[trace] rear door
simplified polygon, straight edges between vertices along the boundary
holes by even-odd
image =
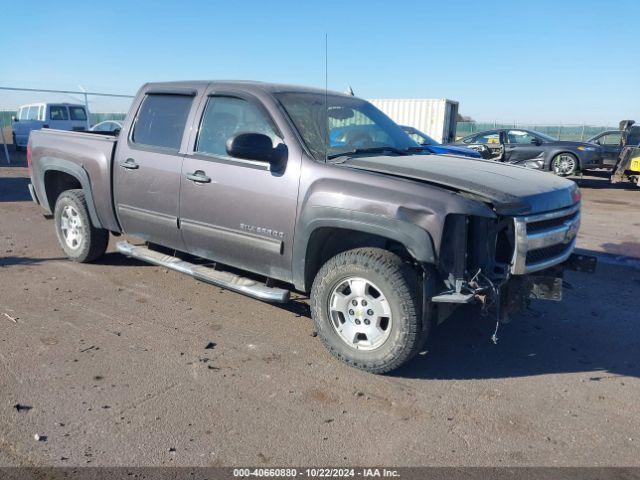
[[[291,267],[291,249],[295,224],[301,155],[293,138],[286,139],[276,121],[278,117],[271,115],[263,102],[253,95],[237,91],[215,91],[211,89],[199,112],[200,125],[190,142],[190,151],[184,159],[181,179],[180,226],[189,253],[275,278],[289,279]],[[228,139],[239,132],[254,132],[270,136],[274,146],[284,143],[288,146],[288,157],[281,167],[273,170],[268,163],[229,157],[225,146]]]
[[[22,146],[26,146],[31,131],[42,128],[42,123],[40,120],[40,113],[41,105],[32,105],[27,107],[23,107],[18,127],[15,132],[18,145]]]
[[[30,128],[30,123],[28,120],[30,107],[26,106],[20,108],[17,113],[16,117],[17,121],[12,124],[13,134],[15,135],[15,139],[18,146],[26,146],[28,139]]]
[[[195,103],[196,91],[172,91],[146,92],[139,101],[134,119],[130,125],[128,138],[121,138],[118,142],[113,168],[114,198],[118,218],[121,226],[125,232],[162,245],[184,251],[184,246],[178,226],[178,213],[180,182],[183,156],[181,150],[192,107]]]

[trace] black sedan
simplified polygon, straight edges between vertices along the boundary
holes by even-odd
[[[485,145],[492,151],[492,159],[503,162],[540,170],[551,171],[561,176],[567,176],[572,175],[581,170],[603,167],[603,147],[592,143],[569,141],[561,141],[539,132],[521,129],[497,129],[473,134],[463,138],[452,144],[456,145],[472,147],[476,145]]]

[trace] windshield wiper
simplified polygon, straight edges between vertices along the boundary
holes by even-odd
[[[410,147],[404,151],[408,153],[423,152],[429,148],[429,145],[420,145],[422,146]]]
[[[352,156],[360,154],[379,153],[389,152],[394,153],[400,155],[408,155],[410,151],[409,149],[405,150],[390,146],[381,146],[383,147],[378,147],[360,148],[349,151],[344,152],[327,156],[327,159],[332,159],[345,156]]]

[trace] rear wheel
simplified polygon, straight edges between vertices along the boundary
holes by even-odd
[[[92,261],[103,255],[108,246],[109,234],[107,230],[94,227],[91,222],[83,190],[67,190],[58,197],[55,207],[54,216],[57,237],[61,247],[69,259],[83,263]]]
[[[311,312],[320,338],[332,354],[349,365],[374,373],[386,373],[399,367],[411,359],[424,344],[428,331],[428,324],[423,327],[421,315],[418,275],[412,267],[393,253],[377,248],[358,248],[337,255],[325,263],[318,273],[314,281],[311,294]]]
[[[570,153],[560,153],[553,158],[551,165],[553,170],[556,175],[561,176],[569,176],[575,174],[578,168],[578,160],[576,156]]]

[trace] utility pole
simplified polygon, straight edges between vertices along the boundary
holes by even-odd
[[[88,96],[86,90],[82,85],[78,85],[78,86],[83,93],[84,99],[85,108],[86,122],[86,126],[87,132],[90,128],[90,116],[89,107]]]

